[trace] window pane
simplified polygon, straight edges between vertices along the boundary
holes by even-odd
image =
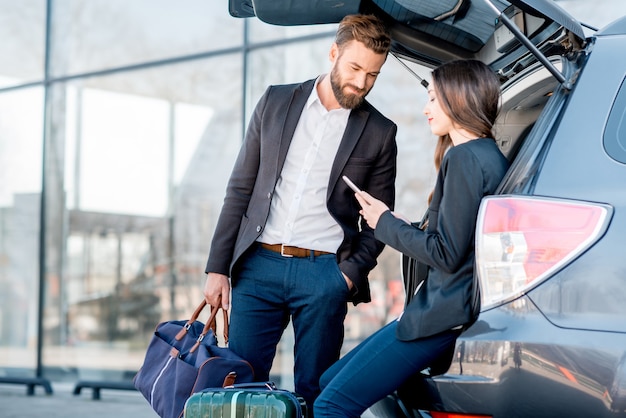
[[[618,17],[626,15],[626,3],[622,0],[602,0],[600,8],[598,3],[582,0],[556,0],[558,6],[564,9],[575,18],[586,24],[600,28],[615,20]]]
[[[241,143],[241,62],[241,55],[233,54],[215,58],[79,80],[56,85],[51,93],[52,148],[64,150],[64,174],[61,186],[53,193],[65,196],[65,207],[58,209],[51,203],[49,219],[65,219],[68,225],[62,229],[50,221],[50,236],[63,235],[59,248],[50,249],[47,277],[62,275],[63,287],[49,298],[46,308],[46,332],[45,364],[78,370],[78,379],[129,379],[141,365],[146,348],[156,324],[164,320],[187,317],[202,299],[201,289],[209,243],[224,195],[226,182]],[[99,357],[99,368],[93,368],[93,356]]]
[[[36,364],[37,326],[39,259],[39,217],[41,181],[43,89],[35,88],[0,94],[0,317],[0,376],[3,369],[33,369]],[[15,370],[6,372],[12,374]]]
[[[18,85],[34,81],[42,80],[44,76],[45,22],[46,0],[0,0],[0,60],[0,88],[13,85]]]
[[[169,120],[169,103],[162,99],[91,88],[85,88],[76,94],[81,94],[80,131],[76,133],[80,144],[80,153],[77,157],[79,162],[80,182],[73,195],[78,208],[88,211],[126,213],[149,215],[164,215],[167,209],[167,163]]]
[[[248,100],[246,112],[249,118],[255,106],[257,101],[270,84],[282,84],[299,82],[314,78],[330,70],[330,64],[328,56],[333,39],[331,36],[317,40],[307,42],[281,45],[274,47],[255,50],[249,54],[248,89]]]
[[[53,47],[52,76],[60,76],[101,70],[229,48],[242,43],[242,20],[232,18],[228,13],[227,3],[221,0],[188,0],[183,3],[166,0],[89,0],[55,0],[54,6],[52,43]]]

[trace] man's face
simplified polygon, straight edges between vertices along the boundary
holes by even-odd
[[[351,41],[345,45],[341,52],[334,43],[330,56],[333,63],[330,75],[330,80],[333,92],[341,107],[348,109],[354,109],[360,105],[373,86],[382,66],[386,59],[386,54],[377,54],[366,47],[363,43],[356,41]]]

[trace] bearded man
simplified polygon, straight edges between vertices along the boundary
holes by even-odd
[[[386,60],[390,46],[390,36],[384,24],[372,15],[349,15],[341,21],[329,53],[330,73],[302,83],[269,87],[256,106],[227,186],[226,195],[210,247],[204,296],[209,305],[231,309],[229,348],[251,363],[257,381],[267,381],[279,340],[291,319],[293,323],[295,342],[294,389],[304,397],[311,411],[319,390],[319,377],[339,357],[344,335],[343,325],[349,301],[355,304],[371,301],[368,276],[384,246],[375,239],[373,231],[360,217],[354,193],[341,178],[345,176],[393,209],[395,197],[396,155],[396,126],[365,100]]]

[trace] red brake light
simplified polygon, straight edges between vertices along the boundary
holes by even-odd
[[[595,242],[602,234],[606,225],[610,208],[605,205],[558,200],[523,197],[492,196],[484,199],[479,212],[476,239],[476,263],[481,286],[483,308],[505,301],[517,296],[530,287],[535,285],[576,257]]]

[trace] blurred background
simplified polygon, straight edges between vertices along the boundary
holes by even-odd
[[[255,103],[268,85],[302,81],[329,70],[328,54],[336,26],[274,27],[256,20],[230,17],[226,0],[187,0],[180,2],[161,0],[0,0],[0,260],[0,377],[41,377],[54,381],[103,380],[129,381],[140,367],[155,325],[166,320],[187,318],[202,299],[206,258],[228,178]],[[421,112],[428,96],[416,78],[390,56],[368,100],[398,125],[397,211],[417,220],[426,208],[426,198],[435,179],[432,158],[435,141]],[[346,323],[346,351],[399,313],[404,303],[399,253],[386,248],[371,276],[373,302],[350,308]],[[626,12],[626,0],[569,0],[556,2],[578,19],[598,29]],[[293,336],[288,332],[284,337],[273,371],[279,383],[288,388],[291,383]],[[414,71],[428,79],[429,69],[414,67]]]

